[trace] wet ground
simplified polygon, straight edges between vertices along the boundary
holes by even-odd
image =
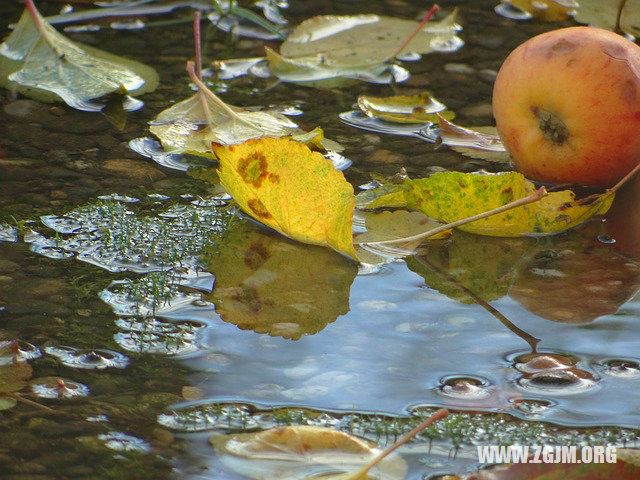
[[[231,214],[225,197],[212,193],[208,185],[136,154],[127,142],[148,135],[146,123],[167,106],[192,94],[183,68],[193,51],[188,9],[160,18],[186,21],[132,31],[104,28],[97,32],[69,33],[70,38],[153,65],[160,72],[161,87],[143,97],[145,108],[129,115],[126,128],[120,132],[103,116],[3,94],[0,112],[0,377],[6,385],[0,392],[0,463],[7,479],[146,478],[244,479],[223,465],[208,441],[211,434],[304,423],[338,427],[386,443],[415,423],[415,418],[443,405],[458,412],[442,427],[431,429],[403,454],[410,461],[409,479],[469,469],[475,464],[473,444],[523,443],[635,445],[640,419],[640,335],[635,325],[640,319],[640,262],[619,244],[611,245],[599,220],[573,232],[542,239],[496,239],[457,234],[450,240],[435,242],[415,256],[377,268],[360,268],[328,250],[292,243]],[[409,137],[385,136],[343,126],[337,115],[352,108],[358,94],[414,93],[427,89],[457,114],[458,124],[491,125],[491,83],[507,52],[530,36],[565,24],[510,21],[495,14],[493,1],[442,1],[445,12],[459,5],[464,47],[457,52],[430,55],[406,65],[412,77],[398,86],[362,84],[343,89],[315,89],[247,76],[217,83],[224,100],[236,105],[295,106],[304,112],[293,120],[308,129],[321,125],[327,136],[341,142],[352,165],[344,174],[355,187],[370,182],[371,174],[394,175],[404,166],[413,178],[444,168],[466,171],[496,167]],[[293,25],[314,14],[372,12],[414,19],[425,13],[415,2],[294,2],[283,12]],[[212,27],[204,29],[205,60],[262,55],[263,40],[229,38]],[[225,294],[254,282],[247,305],[269,304],[269,315],[220,306]],[[516,325],[504,325],[463,290],[470,289]],[[3,32],[20,15],[19,7],[0,6]],[[40,2],[43,11],[54,15],[61,4]],[[255,251],[268,252],[267,260],[256,261]]]

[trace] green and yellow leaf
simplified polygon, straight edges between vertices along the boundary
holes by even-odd
[[[262,223],[293,239],[310,244],[329,246],[342,253],[356,259],[356,255],[352,242],[352,219],[355,206],[355,198],[352,187],[345,179],[342,173],[334,169],[332,163],[317,152],[312,152],[306,145],[289,139],[264,137],[233,146],[214,145],[213,149],[220,162],[218,173],[222,184],[244,211]]]
[[[536,187],[517,172],[508,172],[497,174],[472,174],[456,172],[441,172],[424,179],[408,180],[405,185],[405,197],[409,208],[414,208],[439,221],[449,223],[485,212],[525,197],[536,191]],[[601,195],[595,195],[579,200],[575,200],[575,194],[569,190],[550,193],[539,201],[470,223],[459,228],[468,232],[492,236],[517,236],[531,234],[549,234],[566,230],[582,223],[594,215],[603,214],[610,208],[615,192],[609,191]]]

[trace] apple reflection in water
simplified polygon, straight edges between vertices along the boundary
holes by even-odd
[[[563,241],[551,243],[548,249],[542,248],[523,264],[508,295],[533,313],[545,319],[569,323],[588,323],[604,315],[613,314],[640,290],[640,176],[626,188],[620,191],[611,209],[606,215],[603,223],[596,222],[568,235]]]

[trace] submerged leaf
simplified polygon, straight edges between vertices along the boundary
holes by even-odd
[[[396,123],[434,123],[438,121],[437,112],[443,117],[450,120],[456,116],[453,112],[446,110],[446,106],[436,100],[427,93],[410,96],[402,95],[386,97],[376,97],[362,96],[358,97],[358,105],[363,112],[370,117]]]
[[[452,222],[488,211],[529,195],[536,191],[536,187],[517,172],[506,172],[498,174],[471,174],[456,172],[441,172],[424,179],[406,181],[405,194],[408,206],[420,210],[430,217],[446,223]],[[545,234],[563,231],[582,223],[594,215],[603,214],[609,209],[614,197],[614,192],[609,191],[601,195],[594,195],[577,201],[573,192],[569,190],[550,193],[539,201],[526,205],[461,226],[460,229],[473,233],[492,236],[517,236],[531,234]]]
[[[223,463],[240,473],[254,479],[269,478],[277,478],[283,480],[299,480],[303,478],[343,478],[333,476],[343,472],[356,471],[382,452],[373,443],[342,432],[322,427],[304,425],[273,428],[262,432],[215,436],[209,440],[218,452]],[[392,454],[372,469],[372,476],[380,480],[400,480],[405,478],[407,467],[406,462],[399,456]]]
[[[246,222],[239,222],[233,224],[220,243],[219,250],[206,257],[208,269],[215,274],[216,280],[214,291],[206,297],[216,305],[216,311],[224,321],[236,325],[240,328],[296,340],[305,335],[312,335],[322,330],[340,316],[349,312],[350,287],[357,274],[357,266],[329,249],[296,243]]]
[[[244,211],[259,221],[291,238],[305,243],[328,246],[355,259],[356,255],[352,243],[352,219],[355,202],[352,186],[345,180],[342,173],[334,169],[332,163],[317,152],[313,152],[303,144],[289,139],[264,138],[251,140],[239,145],[225,147],[215,144],[213,149],[220,162],[219,175],[222,184]]]
[[[27,384],[32,375],[32,367],[26,362],[17,361],[9,364],[0,366],[0,394],[13,393],[22,390]]]
[[[31,11],[25,10],[16,28],[4,43],[0,45],[0,85],[41,101],[52,102],[61,99],[69,105],[80,110],[97,111],[102,109],[103,105],[93,101],[110,93],[122,90],[136,95],[154,90],[158,83],[157,73],[151,67],[104,52],[91,47],[72,42],[52,28],[35,9]]]

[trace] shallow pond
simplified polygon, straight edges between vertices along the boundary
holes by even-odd
[[[190,11],[150,17],[147,29],[67,33],[74,39],[154,65],[161,74],[160,89],[143,97],[145,108],[129,115],[127,126],[119,132],[103,116],[4,95],[0,112],[3,129],[0,162],[0,368],[5,387],[0,392],[0,463],[9,478],[159,478],[246,479],[219,459],[208,441],[212,434],[251,430],[286,424],[326,424],[388,444],[424,415],[443,405],[457,412],[442,427],[433,428],[400,452],[409,462],[409,479],[466,471],[476,464],[474,444],[526,443],[635,445],[640,421],[640,331],[640,262],[607,236],[606,225],[598,219],[572,232],[545,238],[499,239],[457,233],[449,240],[434,241],[406,259],[379,266],[357,266],[330,250],[293,243],[260,227],[228,208],[229,199],[200,181],[136,154],[128,141],[148,135],[147,122],[169,105],[191,94],[183,65],[192,55]],[[344,174],[355,187],[371,182],[371,173],[390,177],[404,167],[412,178],[443,169],[471,171],[498,167],[413,138],[379,134],[344,126],[337,115],[352,108],[358,94],[415,93],[427,89],[457,114],[462,125],[491,125],[491,81],[508,52],[527,37],[565,24],[511,21],[494,13],[494,1],[443,1],[441,6],[448,12],[458,5],[464,47],[452,53],[432,53],[405,65],[412,77],[394,87],[361,83],[342,89],[317,89],[246,76],[216,84],[225,100],[238,105],[294,107],[304,112],[294,120],[308,129],[318,125],[347,148],[343,153],[352,163]],[[424,6],[398,0],[374,2],[293,2],[284,12],[292,25],[314,14],[372,12],[413,19],[424,14]],[[205,60],[261,55],[263,40],[231,39],[212,27],[205,29]],[[2,5],[3,30],[20,15],[18,7]],[[47,3],[41,9],[52,15],[60,5]],[[14,363],[16,356],[28,362],[28,371]]]

